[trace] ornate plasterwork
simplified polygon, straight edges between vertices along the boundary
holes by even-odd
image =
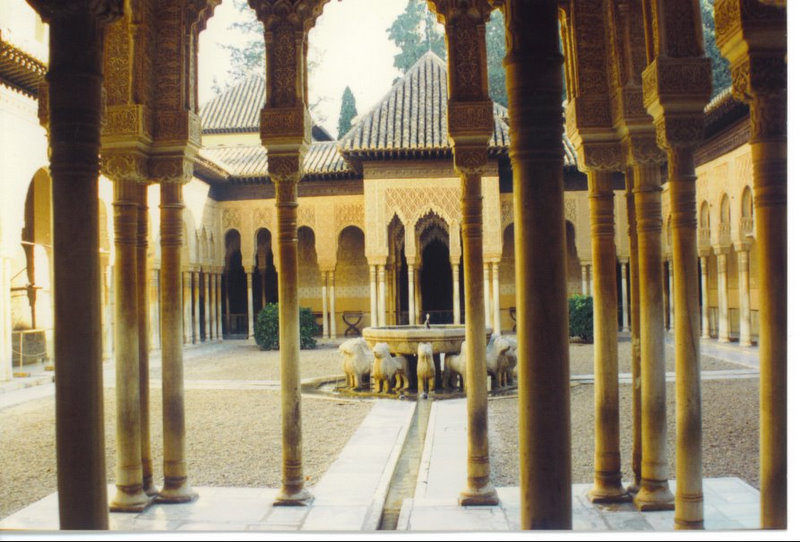
[[[143,153],[133,151],[129,152],[103,152],[101,155],[101,173],[113,181],[119,181],[124,180],[138,182],[148,182],[148,161],[147,156]]]
[[[226,232],[231,229],[235,229],[241,233],[241,213],[239,209],[233,208],[225,208],[222,212],[222,220],[221,218],[222,231]]]
[[[56,19],[87,11],[95,16],[99,22],[107,24],[122,16],[124,9],[124,0],[77,0],[66,2],[59,0],[27,0],[31,5],[39,14],[44,22],[50,23]]]
[[[157,182],[168,183],[172,182],[183,183],[190,181],[193,175],[193,161],[191,157],[182,155],[178,156],[157,156],[150,156],[149,166],[150,178]]]
[[[418,219],[429,211],[434,210],[449,224],[457,222],[460,215],[460,193],[457,188],[439,187],[428,187],[421,188],[388,188],[385,192],[385,226],[387,226],[395,214],[403,218],[406,225],[416,223]]]
[[[493,104],[490,100],[468,101],[458,101],[450,100],[448,104],[448,130],[450,135],[456,139],[458,135],[465,134],[469,134],[486,135],[487,141],[491,136],[494,124]]]
[[[337,233],[348,226],[356,226],[363,230],[364,230],[364,209],[362,204],[356,203],[352,203],[350,204],[337,204],[334,209],[335,223],[335,230]]]

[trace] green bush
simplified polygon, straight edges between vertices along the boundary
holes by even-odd
[[[593,300],[591,296],[576,295],[569,297],[569,333],[570,337],[577,337],[586,342],[593,342]]]
[[[262,350],[277,350],[279,346],[279,312],[277,303],[269,303],[261,310],[256,319],[255,332],[255,340]],[[299,312],[300,334],[300,349],[310,349],[316,347],[316,341],[314,337],[317,327],[314,316],[309,308],[301,307]]]

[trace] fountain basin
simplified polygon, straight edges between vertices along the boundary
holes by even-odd
[[[422,342],[430,342],[434,353],[454,354],[461,352],[461,345],[465,338],[465,329],[464,325],[440,324],[427,327],[422,325],[414,326],[397,326],[367,327],[362,330],[362,336],[372,349],[377,343],[384,342],[388,344],[390,352],[403,355],[416,356],[418,344]],[[491,334],[491,328],[486,328],[487,341]]]

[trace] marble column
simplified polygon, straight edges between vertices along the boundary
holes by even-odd
[[[180,503],[194,500],[196,495],[189,484],[186,459],[183,365],[182,329],[184,322],[181,313],[183,305],[181,282],[184,207],[182,195],[182,178],[171,182],[161,181],[161,271],[162,377],[164,485],[158,496],[158,502]]]
[[[204,340],[207,342],[211,340],[211,323],[212,319],[211,312],[211,293],[210,280],[211,276],[207,270],[203,271],[204,305],[204,324],[205,336]]]
[[[581,264],[582,289],[582,295],[586,296],[591,295],[590,291],[589,282],[589,270],[590,268],[588,264]]]
[[[752,346],[750,318],[750,299],[749,284],[750,280],[749,267],[749,253],[750,247],[744,243],[744,246],[738,247],[737,254],[737,259],[739,278],[739,292],[740,322],[739,327],[740,331],[739,338],[739,344],[743,346]]]
[[[139,321],[137,277],[137,222],[138,192],[135,181],[115,180],[114,184],[114,236],[115,256],[114,275],[115,307],[114,350],[116,385],[116,491],[110,505],[112,511],[138,512],[144,510],[150,502],[143,490],[143,476],[141,446],[139,330]]]
[[[640,301],[639,256],[634,187],[634,175],[632,166],[626,169],[626,210],[628,221],[628,233],[631,257],[630,261],[631,295],[631,362],[632,384],[632,447],[631,464],[633,475],[633,480],[627,489],[633,496],[641,486],[642,460],[642,417],[641,376],[641,334]]]
[[[114,312],[113,289],[113,266],[108,265],[102,267],[101,271],[103,286],[101,293],[101,298],[105,293],[105,298],[102,304],[102,310],[104,314],[103,339],[103,359],[111,359],[113,355],[114,339],[114,320],[112,316]]]
[[[620,262],[620,278],[621,297],[622,327],[622,331],[626,332],[630,331],[628,315],[627,282],[627,262]]]
[[[408,325],[414,325],[417,323],[415,319],[416,312],[415,303],[415,268],[414,263],[408,262],[407,266],[408,270]]]
[[[714,251],[717,257],[717,267],[718,313],[718,341],[725,343],[729,342],[730,338],[728,306],[727,265],[727,247],[715,247]]]
[[[638,247],[641,356],[642,476],[640,489],[633,500],[638,510],[674,510],[674,498],[668,486],[669,464],[667,457],[667,438],[664,327],[664,310],[661,236],[662,232],[660,167],[656,164],[638,164],[634,166],[634,191]]]
[[[459,263],[451,264],[452,270],[453,298],[454,325],[461,325],[460,287],[459,274]]]
[[[329,271],[329,278],[330,322],[330,336],[333,340],[337,338],[337,324],[335,304],[335,271]]]
[[[377,265],[369,264],[370,296],[370,326],[378,326],[377,291]]]
[[[700,258],[700,280],[701,302],[702,307],[701,316],[701,338],[710,338],[709,327],[710,317],[709,319],[710,312],[708,290],[708,281],[709,277],[708,272],[708,256],[703,254]]]
[[[201,342],[200,331],[200,306],[199,297],[201,285],[200,280],[200,274],[198,270],[191,271],[192,281],[192,343],[196,344]]]
[[[593,284],[594,336],[595,451],[594,456],[595,465],[594,484],[588,496],[592,502],[628,502],[631,498],[621,484],[621,462],[620,458],[617,333],[616,247],[614,241],[614,196],[612,188],[612,171],[588,170],[591,231]]]
[[[424,319],[422,315],[421,288],[421,283],[420,279],[421,271],[421,266],[417,266],[414,271],[415,271],[414,281],[415,289],[414,293],[415,297],[415,323],[422,323]]]
[[[322,288],[321,286],[322,304],[323,335],[323,337],[330,338],[329,329],[329,324],[328,305],[327,283],[328,271],[322,271],[321,276]]]
[[[509,102],[510,150],[513,178],[518,356],[521,511],[520,529],[571,529],[572,523],[569,366],[566,267],[566,240],[563,234],[565,221],[564,208],[562,121],[562,55],[559,49],[558,1],[525,2],[503,0],[508,48],[505,62]]]
[[[378,326],[386,326],[386,280],[385,265],[382,264],[378,266],[378,298],[377,302],[378,318]]]
[[[489,262],[483,262],[483,285],[485,320],[486,323],[492,322],[492,301],[491,278],[491,268]]]
[[[160,327],[159,316],[160,312],[158,304],[160,287],[159,283],[160,271],[159,267],[150,270],[151,275],[150,282],[150,322],[149,326],[150,332],[150,349],[160,349]]]
[[[123,14],[123,2],[102,1],[65,6],[58,2],[37,2],[33,4],[49,27],[48,110],[42,123],[48,126],[52,183],[53,266],[54,302],[54,356],[60,366],[55,374],[55,435],[59,520],[61,530],[105,529],[109,528],[103,410],[101,286],[98,229],[98,180],[102,99],[102,57],[105,25]]]
[[[141,183],[137,187],[137,247],[136,251],[137,283],[138,324],[139,386],[139,402],[141,437],[142,483],[143,491],[149,496],[154,496],[158,493],[154,485],[151,446],[150,423],[150,370],[149,366],[150,348],[150,290],[147,260],[149,227],[147,199],[147,184]]]
[[[668,298],[669,302],[668,323],[667,329],[671,331],[674,330],[675,324],[675,310],[674,308],[675,304],[674,269],[673,260],[669,259],[667,262],[668,274]]]
[[[492,273],[492,287],[493,301],[492,305],[493,311],[493,327],[495,333],[501,333],[500,310],[500,299],[499,276],[499,262],[494,261],[491,265]]]
[[[191,306],[191,301],[192,297],[191,292],[191,272],[185,270],[182,274],[182,282],[183,294],[182,298],[183,306],[183,340],[184,344],[188,344],[192,342],[192,321],[191,317],[192,313]]]
[[[253,337],[254,322],[255,318],[253,300],[253,268],[245,268],[247,291],[247,338],[249,339]]]
[[[216,312],[216,324],[217,328],[216,335],[219,340],[223,340],[222,327],[222,319],[223,315],[222,310],[222,299],[223,295],[222,288],[222,272],[216,274]],[[224,297],[227,301],[227,296]]]

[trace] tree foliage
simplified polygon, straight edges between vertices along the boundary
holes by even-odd
[[[279,349],[279,303],[268,303],[257,315],[254,333],[256,342],[262,350],[275,350]],[[302,306],[299,311],[299,319],[300,349],[313,349],[316,345],[316,340],[314,337],[317,331],[317,326],[313,315],[310,309]]]
[[[338,124],[338,132],[337,139],[341,138],[350,130],[353,118],[357,117],[357,112],[355,98],[349,86],[346,86],[342,96],[342,99],[340,113]]]
[[[569,311],[569,333],[570,337],[576,337],[585,342],[593,342],[593,297],[576,294],[569,297],[568,301]]]
[[[390,40],[396,44],[400,51],[394,58],[394,66],[404,73],[425,53],[430,50],[442,58],[446,58],[446,53],[443,28],[438,23],[424,0],[409,0],[404,12],[396,18],[387,32]],[[495,10],[486,26],[487,61],[489,85],[489,93],[492,100],[505,106],[508,104],[504,68],[501,62],[505,56],[505,29],[503,15],[499,10]]]
[[[711,58],[713,88],[712,95],[715,96],[727,87],[731,85],[731,79],[729,63],[721,54],[716,44],[715,31],[715,23],[713,13],[713,8],[714,0],[701,0],[700,5],[701,9],[703,36],[706,53]]]

